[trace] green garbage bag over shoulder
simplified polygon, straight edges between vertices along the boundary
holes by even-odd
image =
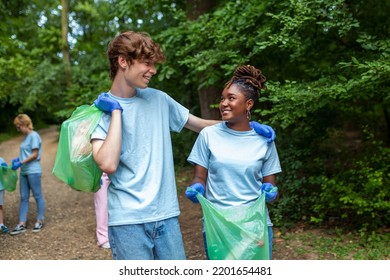
[[[98,109],[95,105],[83,105],[76,108],[69,119],[63,122],[61,126],[59,141],[55,162],[52,173],[58,178],[75,190],[86,192],[96,192],[100,187],[100,179],[102,172],[94,161],[92,154],[91,135],[98,124],[103,112]]]
[[[269,250],[268,229],[266,220],[267,214],[266,215],[265,195],[263,194],[254,202],[250,204],[235,206],[224,208],[214,204],[209,201],[203,196],[198,193],[197,197],[201,205],[203,214],[207,245],[208,255],[211,260],[269,260]]]
[[[12,170],[12,167],[8,166],[0,166],[0,182],[2,186],[3,189],[9,192],[12,192],[16,190],[17,182],[18,179],[17,172],[16,170]]]

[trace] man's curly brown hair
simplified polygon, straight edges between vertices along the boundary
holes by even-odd
[[[120,34],[113,39],[109,44],[106,52],[110,65],[110,77],[113,81],[119,68],[118,59],[119,56],[123,56],[130,65],[134,64],[134,60],[149,60],[154,63],[161,63],[165,62],[165,57],[159,45],[152,40],[149,34],[144,32],[127,31]]]

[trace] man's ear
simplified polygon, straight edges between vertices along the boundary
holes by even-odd
[[[128,66],[128,64],[125,58],[125,57],[120,55],[118,58],[118,64],[121,68],[126,69]]]

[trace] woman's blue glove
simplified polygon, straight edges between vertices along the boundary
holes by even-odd
[[[253,121],[250,122],[250,127],[254,129],[256,133],[263,136],[267,138],[267,143],[270,143],[274,141],[276,137],[276,134],[272,127],[267,125],[261,124],[257,122]]]
[[[278,188],[270,183],[263,183],[261,187],[262,194],[263,193],[265,193],[265,199],[267,203],[275,200],[278,194]]]
[[[100,110],[103,111],[108,114],[111,115],[112,111],[117,110],[119,110],[123,111],[122,107],[121,106],[118,101],[110,97],[111,96],[107,93],[103,93],[98,96],[98,97],[94,102],[95,106]]]
[[[15,170],[22,166],[22,163],[19,158],[14,158],[12,161],[12,170]]]
[[[7,167],[9,165],[5,162],[1,163],[1,166]]]
[[[200,183],[195,183],[187,187],[187,188],[185,192],[186,197],[194,203],[198,203],[199,202],[196,196],[199,192],[203,197],[205,192],[204,186]]]

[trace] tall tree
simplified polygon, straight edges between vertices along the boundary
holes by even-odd
[[[199,99],[201,116],[206,119],[220,119],[220,114],[218,108],[213,108],[212,105],[216,103],[220,95],[220,89],[218,86],[210,85],[206,85],[203,87],[199,87],[198,90]],[[200,16],[210,12],[216,7],[217,1],[213,0],[187,0],[187,5],[186,9],[187,13],[187,16],[190,21],[196,21]],[[209,71],[218,71],[218,69],[214,69],[210,67]],[[199,74],[199,81],[202,81],[202,76]],[[201,49],[198,50],[201,51]]]
[[[62,49],[63,59],[65,70],[64,68],[65,78],[65,82],[68,87],[70,87],[72,83],[71,70],[71,66],[69,48],[68,38],[69,24],[68,14],[69,12],[69,1],[67,0],[61,0],[62,7],[61,14],[61,21]]]

